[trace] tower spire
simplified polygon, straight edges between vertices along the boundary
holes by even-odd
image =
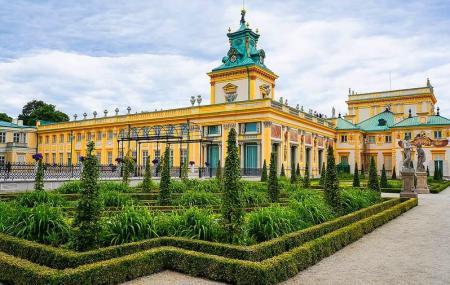
[[[240,22],[241,26],[245,25],[246,22],[245,19],[246,10],[243,8],[241,11],[241,18]]]

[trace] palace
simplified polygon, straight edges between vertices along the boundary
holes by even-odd
[[[269,163],[271,152],[275,153],[279,171],[282,164],[288,173],[299,163],[302,173],[307,166],[312,177],[320,177],[321,165],[325,161],[327,145],[333,144],[337,161],[342,169],[353,172],[355,163],[367,170],[370,157],[374,157],[379,171],[384,165],[389,174],[395,166],[397,173],[401,169],[402,151],[398,144],[398,140],[409,139],[424,133],[432,139],[448,138],[450,134],[450,120],[440,115],[435,109],[437,101],[430,80],[423,87],[407,89],[360,94],[350,90],[348,96],[348,114],[344,116],[332,114],[328,117],[288,105],[287,101],[276,97],[276,81],[278,76],[265,65],[265,51],[257,47],[259,36],[258,30],[253,31],[246,22],[243,9],[238,30],[227,34],[230,46],[222,64],[208,73],[210,80],[210,105],[201,105],[202,98],[191,96],[191,107],[133,114],[129,107],[126,114],[120,116],[118,108],[112,116],[105,110],[104,115],[87,118],[86,112],[82,119],[61,123],[38,122],[36,133],[37,137],[36,150],[43,154],[45,162],[53,164],[77,164],[85,153],[87,141],[95,141],[97,158],[104,164],[117,164],[116,159],[129,152],[136,160],[138,165],[144,165],[147,158],[158,160],[165,148],[170,147],[171,165],[175,168],[188,162],[194,174],[200,168],[213,170],[225,161],[227,132],[232,128],[237,129],[240,156],[243,175],[257,175],[265,160]],[[450,147],[425,147],[427,164],[432,175],[436,166],[443,168],[444,176],[449,177]],[[31,161],[31,154],[26,154],[26,161]]]

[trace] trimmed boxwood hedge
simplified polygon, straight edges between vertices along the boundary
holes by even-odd
[[[295,232],[287,234],[277,238],[251,246],[241,246],[175,237],[165,237],[157,238],[114,246],[99,249],[85,252],[77,252],[53,247],[14,237],[0,233],[0,250],[4,252],[18,257],[27,259],[36,263],[59,269],[74,267],[85,264],[117,257],[134,253],[140,251],[162,246],[170,246],[227,257],[255,261],[259,261],[271,257],[342,227],[360,220],[390,208],[400,203],[400,199],[396,198],[385,199],[385,201],[324,223]]]
[[[0,252],[0,276],[6,281],[13,281],[17,284],[116,284],[124,281],[151,274],[166,269],[170,269],[195,276],[205,277],[215,280],[239,284],[274,284],[287,279],[356,240],[413,207],[417,205],[417,199],[410,199],[385,210],[314,239],[285,252],[259,262],[229,258],[210,254],[172,247],[163,246],[120,257],[62,270],[53,269],[35,264],[25,260]]]

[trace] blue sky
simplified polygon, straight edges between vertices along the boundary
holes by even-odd
[[[206,72],[219,65],[228,48],[226,33],[227,28],[238,29],[242,1],[174,1],[14,1],[0,0],[0,111],[16,116],[28,100],[40,99],[51,103],[70,115],[97,112],[102,113],[105,108],[112,113],[117,106],[123,113],[128,105],[137,112],[188,106],[190,95],[202,94],[207,100],[209,92],[209,82]],[[423,86],[429,76],[443,114],[450,117],[450,1],[266,1],[246,0],[247,20],[252,28],[258,28],[261,36],[258,46],[266,51],[266,65],[280,76],[276,86],[276,95],[286,97],[292,105],[298,104],[329,114],[333,105],[344,114],[348,87],[362,93],[389,89],[389,73],[392,79],[392,89]]]

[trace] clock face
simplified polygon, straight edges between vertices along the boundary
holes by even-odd
[[[232,55],[230,58],[231,63],[232,62],[235,62],[237,58],[236,55]]]

